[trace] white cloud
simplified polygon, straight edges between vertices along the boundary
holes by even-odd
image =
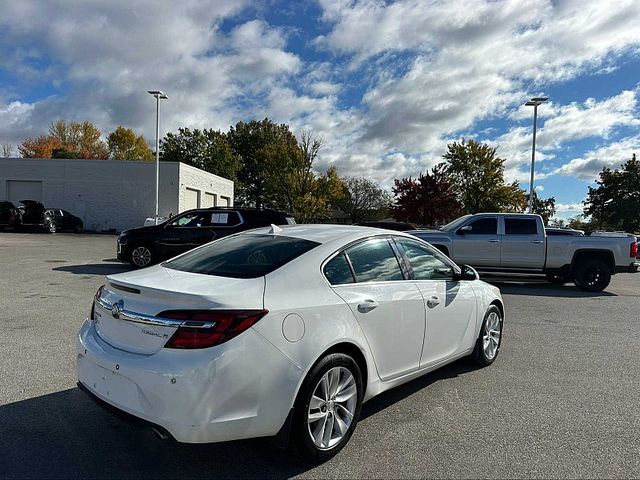
[[[547,111],[547,105],[540,106],[538,111],[546,110],[546,119],[538,129],[536,148],[536,161],[543,161],[555,158],[566,143],[589,138],[598,138],[607,139],[618,127],[631,127],[640,125],[640,119],[636,118],[637,91],[624,91],[617,95],[600,101],[590,98],[582,103],[572,103],[568,105],[550,105]],[[497,138],[487,141],[492,144],[500,146],[500,154],[508,160],[507,165],[509,177],[523,181],[528,181],[528,170],[531,160],[532,127],[516,126]],[[562,173],[558,170],[537,173],[537,178],[541,179],[555,173]],[[580,178],[585,179],[591,174],[585,171],[580,173]]]
[[[193,0],[163,4],[152,0],[103,2],[14,0],[3,2],[0,43],[3,66],[21,80],[17,85],[0,87],[0,139],[16,142],[44,131],[55,118],[95,121],[105,133],[122,124],[154,137],[155,103],[145,92],[148,88],[163,88],[171,97],[162,106],[162,130],[174,130],[182,126],[224,128],[240,120],[268,116],[277,121],[290,123],[296,132],[309,127],[326,139],[318,166],[337,165],[345,175],[367,175],[389,186],[396,177],[415,175],[441,160],[447,141],[458,140],[465,131],[470,138],[478,121],[507,117],[516,123],[531,117],[531,111],[520,106],[526,98],[548,92],[553,85],[586,73],[607,74],[622,54],[636,52],[640,43],[640,10],[634,0],[619,0],[615,5],[597,0],[507,0],[500,2],[484,0],[402,0],[392,3],[379,0],[321,0],[322,19],[311,19],[324,33],[302,47],[322,50],[305,60],[294,28],[269,25],[247,0]],[[566,105],[550,102],[541,107],[537,160],[544,163],[542,175],[552,173],[544,164],[562,154],[567,143],[587,137],[609,142],[621,127],[637,126],[637,91],[624,91],[607,99],[582,101]],[[527,180],[532,128],[523,122],[502,135],[479,139],[500,144],[499,155],[508,159],[507,178]],[[605,160],[602,152],[582,155],[557,174],[588,176]],[[24,100],[19,93],[44,86],[58,93],[43,98]]]
[[[640,152],[640,135],[636,135],[595,149],[588,152],[583,156],[572,160],[554,171],[553,174],[558,175],[573,176],[590,182],[595,180],[603,167],[614,168],[618,168],[624,163],[629,160],[634,152]]]

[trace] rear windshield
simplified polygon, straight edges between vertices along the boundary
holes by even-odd
[[[299,256],[319,245],[319,243],[307,240],[277,235],[255,235],[251,234],[227,237],[187,253],[177,258],[164,263],[163,266],[176,270],[226,277],[241,278],[253,278],[265,275],[279,268]]]

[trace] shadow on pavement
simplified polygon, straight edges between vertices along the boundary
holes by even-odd
[[[147,427],[125,421],[106,412],[95,404],[78,389],[74,388],[55,393],[0,406],[0,477],[5,478],[210,478],[286,478],[305,472],[314,467],[298,460],[286,451],[277,448],[264,439],[248,440],[214,444],[192,445],[158,440]],[[369,417],[441,379],[456,377],[476,369],[471,362],[463,359],[376,397],[363,406],[361,420]]]
[[[95,264],[69,265],[55,267],[51,270],[67,272],[75,274],[92,275],[106,275],[118,273],[122,273],[132,270],[131,266],[127,264],[117,263],[99,263]]]
[[[377,413],[431,385],[440,380],[454,378],[479,369],[469,358],[463,358],[402,385],[398,386],[375,397],[363,405],[361,415],[361,420],[369,417]]]
[[[482,280],[498,287],[502,294],[515,295],[550,297],[579,298],[590,298],[616,296],[616,294],[607,291],[597,292],[591,292],[580,290],[572,284],[567,284],[563,286],[554,285],[545,281],[524,279],[509,279],[483,276]]]
[[[150,431],[123,421],[99,408],[77,388],[59,392],[10,404],[0,407],[0,478],[249,478],[281,478],[296,475],[310,468],[264,440],[239,441],[219,444],[190,445],[156,439]]]

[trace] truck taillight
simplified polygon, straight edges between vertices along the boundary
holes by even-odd
[[[633,258],[637,258],[638,254],[638,244],[637,242],[633,242],[630,246],[630,257]]]
[[[178,327],[176,331],[165,346],[167,348],[192,349],[207,348],[221,344],[240,334],[249,328],[268,313],[268,310],[228,310],[224,311],[190,310],[172,310],[159,313],[157,317],[180,320],[184,320],[185,324]],[[196,325],[205,325],[212,322],[211,327],[204,327]]]

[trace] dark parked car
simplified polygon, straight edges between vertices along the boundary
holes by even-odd
[[[33,200],[21,200],[20,202],[22,205],[18,207],[18,227],[37,228],[45,228],[44,207],[40,202]]]
[[[402,222],[380,221],[367,221],[356,224],[360,226],[365,226],[385,229],[397,231],[406,231],[415,230],[419,228],[419,227],[411,223]]]
[[[15,228],[19,220],[19,213],[14,204],[8,201],[0,201],[0,229],[7,227],[11,227]]]
[[[65,231],[82,232],[83,228],[83,221],[78,217],[73,215],[67,211],[62,209],[55,209],[49,208],[44,213],[45,227],[52,233],[59,231]]]
[[[117,239],[117,258],[121,261],[129,263],[140,268],[162,261],[219,238],[242,231],[272,224],[279,225],[295,224],[293,217],[285,213],[273,210],[246,208],[222,207],[188,210],[160,224],[123,231]]]

